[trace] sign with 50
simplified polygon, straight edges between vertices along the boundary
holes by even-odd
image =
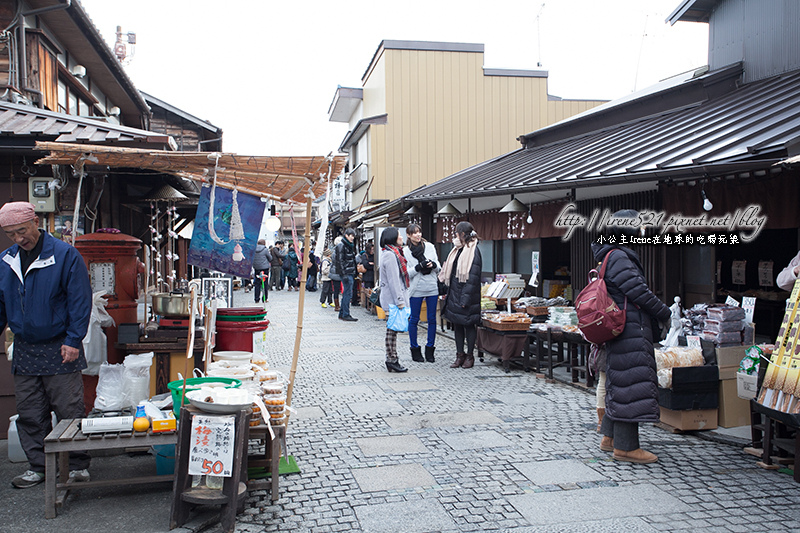
[[[192,418],[191,435],[191,442],[189,448],[189,475],[209,475],[221,477],[231,477],[233,468],[233,451],[235,439],[235,416],[231,415],[223,416],[196,416]]]

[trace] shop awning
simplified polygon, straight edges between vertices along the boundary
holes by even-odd
[[[648,95],[648,101],[631,100],[624,106],[617,106],[614,111],[620,118],[633,108],[642,114],[637,118],[606,125],[592,130],[593,116],[572,120],[571,131],[581,131],[543,144],[540,138],[551,139],[544,130],[525,136],[529,142],[528,146],[466,169],[407,195],[406,201],[440,201],[462,198],[526,193],[631,183],[707,178],[767,168],[787,155],[787,148],[800,136],[800,70],[735,88],[731,83],[734,78],[713,80],[715,85],[698,85],[701,81],[692,80],[657,95]],[[655,113],[648,113],[648,109],[669,97],[679,103],[686,91],[693,91],[693,98],[702,90],[702,99]],[[730,75],[735,75],[736,69],[729,68]]]
[[[283,202],[290,201],[305,203],[309,190],[315,197],[325,193],[325,182],[329,177],[338,175],[345,166],[346,156],[297,156],[293,157],[247,156],[229,153],[199,152],[175,152],[103,146],[46,142],[36,142],[36,148],[51,153],[38,160],[36,164],[83,165],[100,165],[118,168],[141,168],[172,174],[204,183],[210,183],[216,175],[216,186],[232,189],[236,188],[242,192]]]

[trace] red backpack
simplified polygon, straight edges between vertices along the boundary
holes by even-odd
[[[614,249],[606,254],[599,272],[595,268],[589,271],[589,284],[578,294],[575,306],[578,319],[578,326],[585,338],[590,342],[599,345],[612,340],[622,333],[624,329],[626,318],[627,296],[625,300],[624,308],[620,309],[614,300],[609,296],[604,279],[608,258]]]

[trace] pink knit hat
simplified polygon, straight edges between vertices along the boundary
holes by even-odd
[[[11,202],[4,204],[2,208],[0,208],[0,226],[5,227],[21,224],[33,220],[36,216],[35,209],[32,203],[19,201],[21,202]]]

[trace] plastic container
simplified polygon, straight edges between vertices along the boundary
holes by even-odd
[[[269,320],[257,321],[223,321],[217,320],[216,325],[216,348],[227,351],[233,350],[253,352],[253,338],[254,334],[265,332],[269,325]]]
[[[155,445],[151,447],[156,459],[156,471],[157,475],[174,475],[176,454],[176,447],[173,443],[168,445]]]
[[[222,384],[227,388],[239,388],[243,383],[237,379],[221,377],[206,377],[202,378],[186,378],[186,391],[196,390],[205,385],[216,383]],[[177,380],[168,383],[168,388],[172,394],[173,408],[173,412],[177,418],[179,418],[181,405],[186,404],[188,399],[182,397],[183,387],[183,380]]]
[[[220,361],[241,362],[245,363],[251,361],[253,353],[249,351],[215,351],[212,355],[213,362]]]
[[[264,395],[283,395],[285,392],[284,383],[281,381],[272,381],[270,382],[265,382],[261,383],[261,390]]]
[[[21,445],[17,428],[16,421],[19,415],[15,414],[9,418],[8,443],[8,458],[10,462],[27,462],[27,457]]]

